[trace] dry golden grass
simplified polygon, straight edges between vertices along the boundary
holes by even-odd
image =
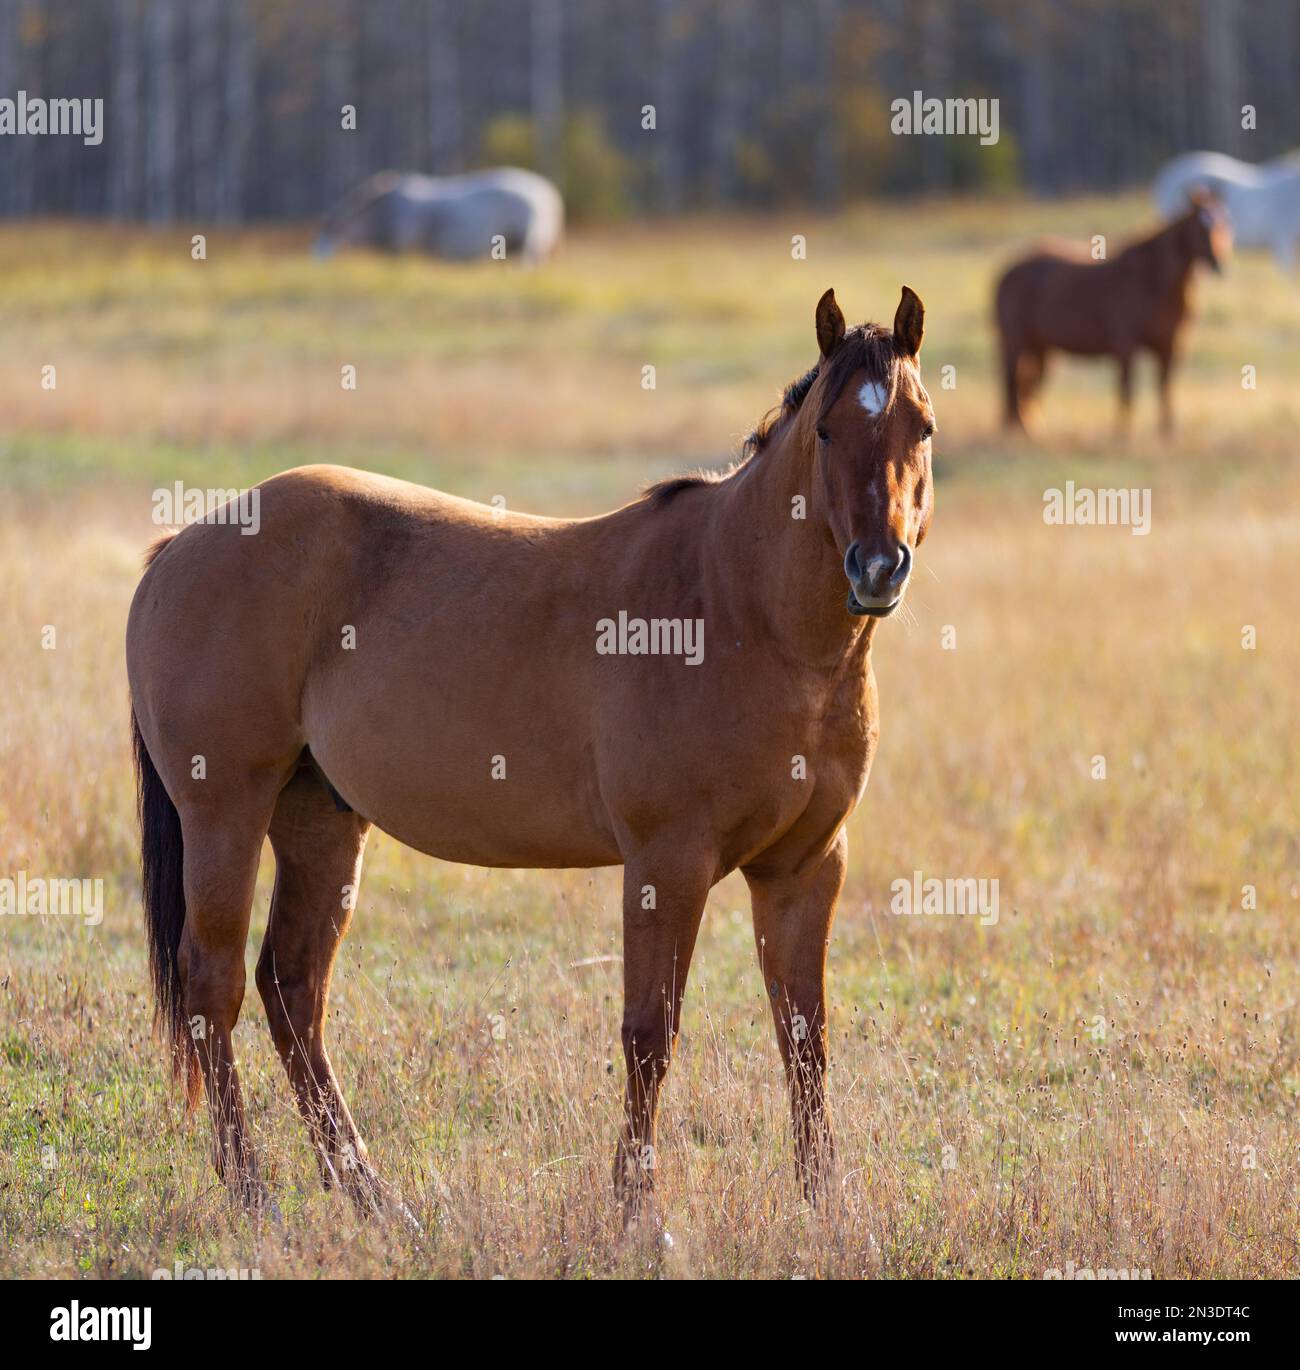
[[[0,344],[0,377],[12,399],[0,533],[0,871],[103,877],[108,911],[96,930],[62,920],[0,919],[0,1275],[143,1274],[175,1262],[297,1276],[1038,1276],[1067,1264],[1203,1277],[1296,1275],[1300,856],[1296,820],[1300,472],[1293,457],[1296,304],[1255,260],[1209,292],[1180,397],[1185,437],[1169,449],[1109,447],[1109,377],[1070,367],[1048,388],[1042,445],[1005,448],[996,438],[983,292],[1004,246],[1005,216],[960,205],[906,218],[886,216],[880,253],[858,261],[859,218],[824,225],[843,302],[892,309],[899,274],[923,291],[932,315],[926,372],[953,358],[959,387],[940,395],[940,500],[905,621],[883,624],[876,653],[884,732],[872,784],[850,827],[851,865],[831,953],[832,1085],[844,1184],[826,1215],[810,1213],[795,1187],[785,1098],[739,877],[718,886],[706,914],[661,1125],[661,1199],[674,1248],[621,1237],[607,1174],[621,1103],[618,872],[487,872],[435,863],[377,835],[335,983],[331,1027],[335,1064],[372,1153],[424,1224],[424,1234],[359,1220],[341,1197],[323,1193],[250,980],[269,898],[269,856],[255,907],[248,997],[236,1037],[255,1136],[285,1221],[261,1228],[229,1207],[209,1167],[206,1118],[184,1119],[152,1038],[136,875],[121,637],[158,479],[228,485],[302,457],[304,447],[561,513],[601,507],[673,463],[717,457],[809,356],[809,307],[826,272],[766,275],[763,253],[799,224],[700,225],[579,240],[553,275],[501,277],[355,259],[327,277],[278,238],[233,239],[221,299],[186,299],[168,245],[62,225],[39,253],[0,233],[8,310],[32,331]],[[1041,517],[1043,488],[1067,480],[1153,489],[1152,531],[1047,527]],[[322,329],[349,334],[348,298],[376,359],[396,329],[423,350],[397,362],[362,409],[339,408],[314,369],[336,365]],[[891,915],[890,882],[913,872],[1000,880],[1000,921]],[[56,410],[42,411],[33,373],[48,351],[61,368]],[[205,340],[201,362],[175,353],[184,319]],[[447,311],[425,335],[411,312],[437,295]],[[1261,391],[1245,395],[1235,374],[1258,355]],[[660,389],[639,391],[641,359],[660,362]],[[1053,210],[1069,225],[1112,210],[1084,205]],[[459,357],[452,344],[475,309],[482,321]],[[442,424],[449,450],[425,454],[420,439]]]

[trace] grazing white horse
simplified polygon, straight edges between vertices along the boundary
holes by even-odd
[[[562,235],[564,220],[564,205],[558,189],[547,179],[526,170],[505,167],[436,178],[415,173],[384,172],[374,175],[350,192],[325,218],[315,248],[321,257],[346,244],[391,251],[417,250],[445,258],[464,260],[498,255],[519,256],[532,265],[550,256]]]
[[[1180,156],[1164,166],[1155,179],[1153,190],[1159,212],[1167,219],[1176,218],[1186,210],[1189,192],[1200,187],[1209,190],[1221,200],[1230,216],[1236,245],[1270,247],[1281,270],[1293,270],[1300,231],[1300,154],[1292,153],[1258,166],[1215,152],[1194,152]]]

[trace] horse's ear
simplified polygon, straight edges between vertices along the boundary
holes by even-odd
[[[919,296],[908,285],[903,285],[900,302],[897,309],[893,326],[895,342],[902,356],[913,357],[918,355],[922,343],[924,323],[924,306]]]
[[[827,289],[819,301],[816,310],[816,328],[818,345],[822,356],[828,359],[838,347],[845,334],[845,320],[835,298],[834,289]]]

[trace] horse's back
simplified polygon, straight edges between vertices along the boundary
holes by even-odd
[[[578,601],[581,566],[546,539],[571,523],[499,511],[424,487],[344,468],[320,466],[286,472],[258,486],[260,524],[254,537],[232,524],[192,523],[171,540],[144,573],[131,610],[127,641],[128,675],[143,734],[169,789],[185,786],[184,769],[198,750],[249,770],[288,768],[306,746],[346,802],[402,841],[447,859],[511,865],[599,865],[619,860],[602,813],[589,736],[593,617]],[[538,814],[538,798],[558,776],[560,795]]]
[[[256,519],[227,517],[235,503],[183,528],[150,555],[128,619],[128,665],[149,660],[149,643],[163,640],[187,659],[186,673],[194,677],[196,657],[210,654],[215,662],[233,659],[246,646],[253,655],[262,650],[282,674],[298,669],[320,648],[319,635],[334,632],[329,620],[336,615],[346,624],[386,573],[397,570],[416,539],[454,538],[454,529],[490,524],[491,510],[424,487],[342,467],[307,466],[282,473],[241,495],[240,509],[254,513]]]
[[[522,251],[532,259],[544,257],[554,249],[563,229],[563,201],[557,188],[542,176],[518,168],[502,167],[438,178],[414,174],[399,178],[393,189],[405,227],[402,237],[437,254],[459,259],[489,255],[494,237],[502,238],[510,249]]]
[[[1173,219],[1185,212],[1188,206],[1188,193],[1199,187],[1216,189],[1222,196],[1237,188],[1255,189],[1264,184],[1266,179],[1258,167],[1221,153],[1196,151],[1180,155],[1160,169],[1153,184],[1153,195],[1160,214],[1167,219]]]
[[[996,311],[999,321],[1011,322],[1022,317],[1047,288],[1077,278],[1082,285],[1087,279],[1086,275],[1095,265],[1087,251],[1071,241],[1062,239],[1043,239],[1008,264],[999,277],[995,290]]]
[[[1159,172],[1152,189],[1157,207],[1166,218],[1172,219],[1187,211],[1191,191],[1205,189],[1217,196],[1230,214],[1235,241],[1242,246],[1272,245],[1279,236],[1300,228],[1300,160],[1295,153],[1261,165],[1250,164],[1219,153],[1195,152],[1174,159]]]
[[[1114,327],[1115,306],[1128,292],[1118,288],[1128,268],[1122,257],[1109,261],[1096,261],[1088,250],[1068,240],[1046,239],[1008,266],[998,281],[995,293],[995,314],[1005,349],[1014,352],[1055,347],[1081,355],[1096,355],[1109,350]]]

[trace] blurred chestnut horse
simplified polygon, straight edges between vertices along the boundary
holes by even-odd
[[[1005,425],[1024,428],[1022,408],[1040,387],[1051,349],[1084,356],[1114,356],[1119,362],[1120,425],[1127,428],[1132,403],[1132,363],[1137,352],[1147,348],[1157,357],[1162,432],[1172,431],[1170,380],[1179,332],[1189,310],[1189,281],[1196,262],[1204,262],[1218,273],[1231,245],[1230,231],[1216,202],[1206,193],[1198,191],[1186,213],[1147,238],[1131,243],[1109,260],[1093,261],[1084,249],[1068,244],[1052,243],[1009,267],[996,287],[996,318],[1001,340]]]
[[[141,810],[144,900],[156,993],[194,1102],[205,1083],[221,1176],[252,1206],[265,1201],[242,1107],[231,1036],[245,991],[244,955],[262,840],[269,834],[277,875],[255,979],[328,1185],[337,1181],[364,1207],[388,1203],[330,1065],[325,1039],[330,971],[350,919],[369,827],[445,861],[504,867],[623,867],[625,1115],[613,1172],[626,1217],[647,1210],[654,1181],[656,1109],[707,892],[737,867],[749,882],[761,969],[789,1079],[799,1175],[814,1196],[832,1160],[832,1134],[825,1099],[827,940],[846,865],[845,823],[863,792],[879,727],[870,652],[877,621],[898,608],[931,516],[931,405],[918,373],[924,307],[905,286],[892,328],[846,325],[830,290],[815,310],[820,358],[748,440],[743,461],[724,476],[679,476],[604,517],[570,520],[503,512],[401,481],[328,465],[291,470],[260,485],[260,532],[209,519],[155,546],[131,607],[126,643]],[[688,655],[671,624],[703,625]]]

